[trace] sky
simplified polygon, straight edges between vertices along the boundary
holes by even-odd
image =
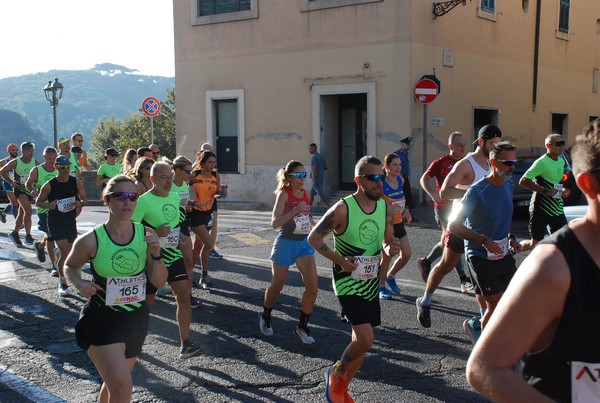
[[[174,77],[173,0],[2,0],[0,4],[2,19],[0,26],[0,79],[52,70],[87,70],[100,63],[113,63],[137,70],[142,74]]]

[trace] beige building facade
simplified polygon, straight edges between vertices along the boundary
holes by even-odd
[[[596,0],[471,0],[433,18],[448,2],[435,9],[431,1],[407,0],[174,0],[177,109],[177,152],[193,158],[203,142],[213,143],[224,182],[229,184],[230,199],[273,203],[276,171],[295,158],[310,168],[309,144],[315,142],[331,168],[326,173],[326,192],[353,188],[353,168],[357,159],[369,153],[382,158],[399,148],[399,140],[411,135],[411,178],[416,185],[427,163],[445,153],[448,134],[457,129],[473,139],[479,127],[490,122],[499,125],[506,138],[521,148],[542,145],[544,137],[551,132],[560,132],[570,141],[592,117],[600,116],[599,74],[600,62],[600,2]],[[425,106],[414,99],[414,86],[423,75],[434,75],[441,83],[441,92],[427,107],[427,121],[423,121]]]

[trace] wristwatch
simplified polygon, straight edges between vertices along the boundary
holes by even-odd
[[[152,253],[150,254],[152,259],[155,261],[158,261],[164,258],[164,256],[162,252],[161,250],[161,252],[158,256],[154,256]]]

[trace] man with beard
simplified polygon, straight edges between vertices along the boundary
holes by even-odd
[[[359,370],[366,355],[374,341],[374,333],[373,328],[381,323],[379,296],[379,265],[382,249],[387,256],[393,256],[399,253],[400,241],[393,236],[393,211],[382,198],[384,176],[381,161],[372,156],[364,156],[355,165],[355,176],[354,180],[358,187],[355,193],[341,200],[326,213],[309,234],[308,241],[314,249],[333,262],[333,274],[334,290],[343,310],[352,326],[352,340],[346,348],[339,361],[327,368],[325,394],[328,402],[349,402],[353,401],[347,390],[347,386]],[[325,242],[325,238],[331,231],[334,235],[334,250],[330,249]]]
[[[6,206],[4,210],[0,210],[0,219],[4,224],[6,221],[6,215],[12,213],[15,219],[18,213],[19,205],[14,193],[13,189],[8,180],[3,180],[3,186],[8,199],[10,203]],[[18,156],[18,148],[15,144],[11,143],[6,148],[8,156],[0,160],[0,169],[5,165]],[[7,175],[12,179],[14,179],[14,171],[12,169]]]
[[[460,207],[453,211],[449,224],[449,230],[465,240],[465,253],[469,266],[486,305],[486,311],[481,320],[481,328],[484,329],[516,270],[516,264],[512,254],[520,251],[521,247],[511,232],[511,219],[513,211],[512,197],[514,188],[511,178],[517,161],[515,147],[507,142],[501,142],[496,144],[490,154],[491,173],[470,187],[460,203]]]

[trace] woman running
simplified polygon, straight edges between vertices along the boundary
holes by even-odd
[[[391,205],[393,212],[394,236],[400,240],[400,250],[399,257],[388,271],[392,257],[383,254],[380,270],[380,289],[379,296],[383,299],[392,299],[390,292],[398,296],[401,291],[396,282],[395,277],[396,273],[402,269],[410,259],[411,255],[411,251],[407,234],[403,221],[409,223],[413,220],[409,210],[405,205],[405,198],[403,190],[403,179],[400,173],[402,165],[400,157],[396,154],[387,154],[384,160],[384,172],[387,176],[383,182],[383,197],[386,202]],[[387,274],[387,278],[383,276]],[[389,291],[386,287],[387,284]]]
[[[123,159],[121,164],[122,168],[122,173],[126,175],[128,175],[133,169],[135,165],[135,163],[138,158],[137,152],[136,149],[130,148],[129,147],[124,154]]]
[[[318,278],[314,256],[314,249],[308,244],[307,237],[314,223],[310,212],[309,193],[304,187],[304,182],[307,174],[304,167],[300,162],[293,160],[288,163],[286,167],[279,170],[277,177],[278,185],[275,191],[276,198],[271,221],[273,228],[281,228],[274,242],[271,255],[272,267],[272,282],[265,292],[263,312],[259,316],[259,324],[261,332],[266,336],[273,336],[273,330],[271,320],[271,313],[278,296],[283,289],[290,265],[295,263],[304,281],[305,289],[302,297],[300,318],[294,332],[306,344],[311,344],[316,341],[311,335],[307,324],[312,313],[318,290]]]
[[[98,400],[102,402],[127,402],[131,400],[132,390],[131,372],[141,351],[148,329],[149,311],[145,301],[147,282],[159,288],[164,284],[167,278],[167,270],[163,262],[158,237],[154,231],[138,223],[133,223],[131,218],[137,202],[138,194],[131,178],[120,175],[109,180],[103,194],[103,201],[108,206],[109,217],[107,222],[77,239],[66,261],[65,275],[82,296],[89,299],[82,309],[75,331],[78,345],[86,351],[102,377],[103,381]],[[92,281],[82,280],[81,269],[88,261],[91,267]]]
[[[155,161],[148,157],[142,157],[137,159],[133,169],[131,172],[130,176],[134,179],[137,192],[140,195],[142,195],[153,187],[153,185],[150,179],[150,172],[151,168]]]

